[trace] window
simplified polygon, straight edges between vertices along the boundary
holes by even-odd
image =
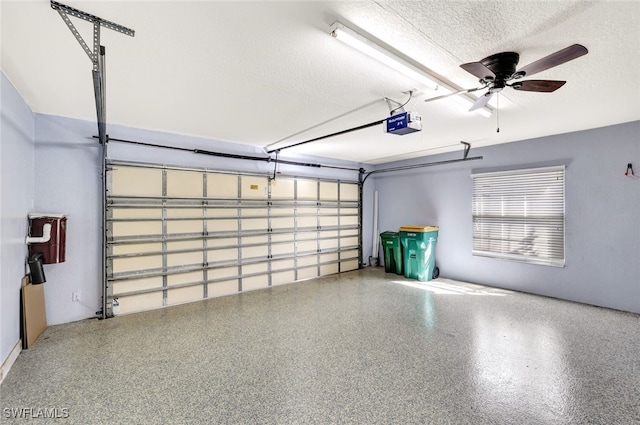
[[[472,174],[473,186],[472,209],[473,217],[473,254],[477,255],[560,267],[564,266],[564,166],[501,172]]]

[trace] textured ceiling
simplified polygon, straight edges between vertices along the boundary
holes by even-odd
[[[283,139],[283,146],[385,118],[390,113],[384,98],[406,101],[406,91],[417,88],[421,92],[405,107],[423,116],[423,132],[402,136],[384,134],[381,125],[293,148],[288,152],[375,163],[459,149],[460,140],[470,141],[475,147],[640,120],[640,1],[413,1],[301,2],[69,1],[62,3],[136,30],[134,39],[103,28],[101,41],[106,48],[107,97],[107,123],[265,147]],[[1,1],[2,45],[1,67],[35,112],[95,120],[91,63],[58,14],[44,1]],[[370,35],[459,86],[467,88],[477,87],[477,80],[458,66],[500,51],[517,51],[521,66],[575,43],[586,45],[590,54],[536,75],[540,79],[568,80],[566,86],[551,94],[504,91],[500,97],[500,133],[496,132],[497,114],[487,118],[468,112],[451,98],[427,103],[423,99],[439,95],[330,37],[329,26],[337,20]],[[86,40],[91,40],[91,24],[71,18]],[[369,105],[349,115],[344,113]]]

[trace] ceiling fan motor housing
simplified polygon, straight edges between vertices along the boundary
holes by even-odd
[[[495,82],[502,82],[502,89],[504,86],[504,82],[510,79],[516,71],[516,68],[519,61],[519,54],[515,52],[502,52],[486,57],[479,62],[495,74]],[[487,76],[491,80],[491,76]]]

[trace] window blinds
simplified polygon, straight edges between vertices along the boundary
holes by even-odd
[[[502,172],[472,174],[473,186],[472,206],[473,222],[473,254],[524,262],[562,267],[564,263],[564,184],[565,166],[560,166]]]

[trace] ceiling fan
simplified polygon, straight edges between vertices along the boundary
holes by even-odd
[[[580,44],[574,44],[542,58],[516,70],[519,60],[519,54],[515,52],[504,52],[491,55],[477,62],[472,62],[460,65],[465,70],[480,79],[481,87],[458,91],[445,95],[426,99],[427,102],[459,94],[474,92],[479,90],[488,89],[481,97],[476,100],[468,111],[472,111],[484,107],[495,94],[507,87],[522,91],[545,92],[552,92],[563,86],[567,81],[545,80],[520,80],[520,79],[562,64],[587,54],[588,50]]]

